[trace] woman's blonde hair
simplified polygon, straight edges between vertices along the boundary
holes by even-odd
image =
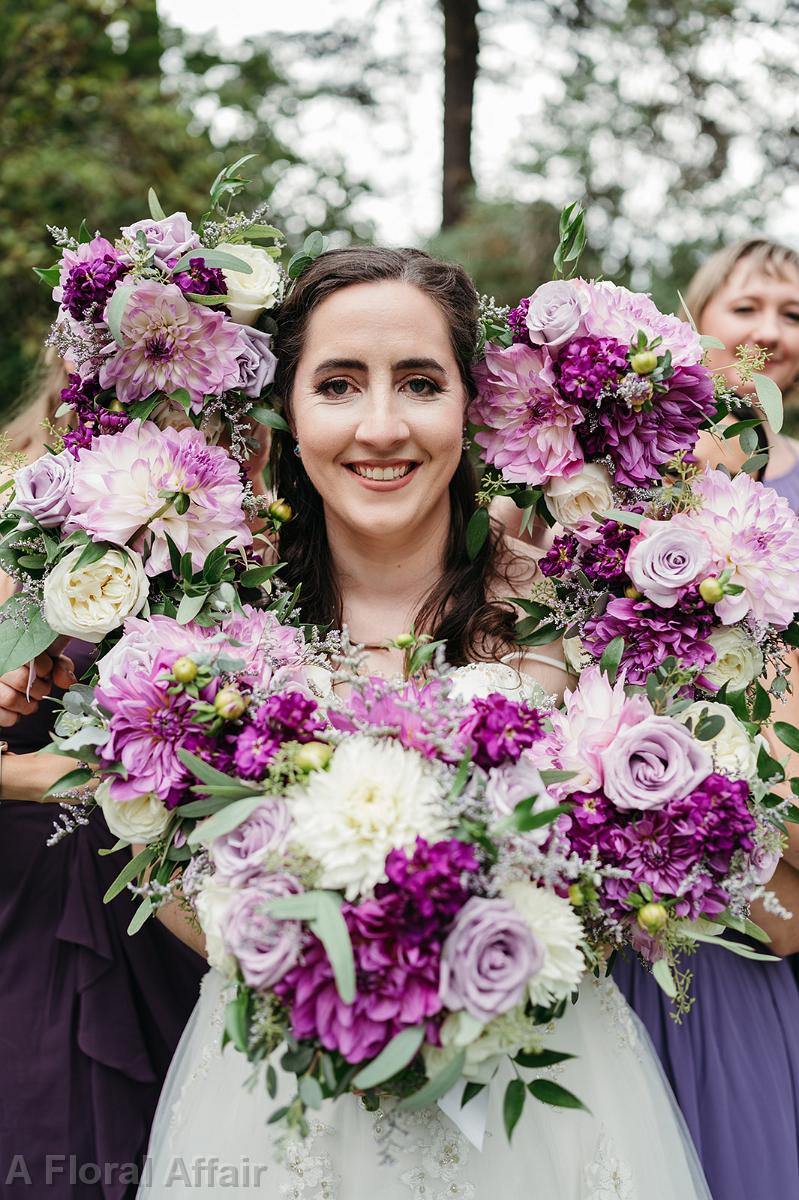
[[[782,244],[763,238],[752,238],[738,241],[720,249],[699,267],[687,287],[684,299],[686,308],[696,325],[701,329],[701,318],[707,305],[724,285],[738,264],[745,260],[755,269],[783,280],[788,280],[799,273],[799,252]]]

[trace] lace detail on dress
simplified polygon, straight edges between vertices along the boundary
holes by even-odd
[[[467,701],[476,696],[484,697],[494,691],[502,692],[510,699],[523,700],[539,708],[548,709],[554,707],[557,698],[547,693],[543,687],[527,675],[523,675],[514,667],[507,663],[485,662],[476,662],[455,668],[452,674],[454,683],[453,694]]]
[[[208,1032],[196,1065],[182,1086],[179,1097],[173,1106],[170,1116],[170,1131],[184,1125],[184,1114],[187,1100],[196,1083],[206,1076],[212,1062],[220,1056],[224,1024],[224,1014],[227,1001],[226,990],[223,986],[212,1010],[208,1024]],[[215,973],[212,969],[204,975],[200,987],[200,997],[216,982]]]
[[[471,1200],[477,1195],[475,1186],[464,1177],[468,1164],[470,1149],[466,1139],[447,1118],[434,1109],[426,1109],[414,1115],[413,1126],[407,1131],[413,1135],[411,1141],[403,1149],[414,1156],[416,1164],[400,1174],[400,1180],[414,1200]]]
[[[635,1200],[632,1172],[628,1164],[618,1158],[613,1144],[604,1126],[601,1130],[595,1160],[583,1168],[583,1200]]]
[[[335,1200],[338,1192],[338,1180],[335,1175],[330,1157],[318,1144],[320,1137],[335,1137],[335,1130],[318,1121],[310,1121],[308,1134],[305,1138],[293,1137],[283,1144],[282,1162],[291,1179],[281,1184],[279,1195],[286,1200],[303,1200],[306,1196],[318,1200]]]
[[[592,978],[591,985],[598,991],[602,1012],[608,1018],[612,1028],[616,1032],[620,1048],[630,1050],[638,1060],[642,1061],[642,1048],[640,1034],[635,1022],[632,1011],[614,981],[609,975],[601,979]]]

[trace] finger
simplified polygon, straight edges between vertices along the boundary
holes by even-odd
[[[53,659],[49,653],[43,651],[34,661],[34,665],[36,673],[39,677],[49,677],[53,668]]]
[[[50,679],[34,676],[31,682],[28,667],[26,666],[10,672],[0,678],[0,682],[6,685],[14,691],[26,697],[29,691],[31,697],[38,700],[49,694],[52,685]]]
[[[61,656],[55,661],[52,678],[54,685],[63,690],[69,689],[77,680],[72,660],[65,656]]]
[[[0,681],[0,708],[22,716],[30,715],[38,709],[38,705],[34,700],[28,701],[26,697]]]

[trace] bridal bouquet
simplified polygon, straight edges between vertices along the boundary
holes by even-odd
[[[655,977],[683,1011],[688,1009],[687,976],[677,969],[681,953],[694,949],[697,942],[712,941],[746,957],[763,957],[743,942],[717,939],[728,928],[765,942],[767,938],[748,918],[748,904],[770,878],[782,851],[782,821],[798,815],[789,800],[772,793],[771,787],[783,774],[751,721],[738,718],[726,703],[680,699],[677,684],[654,683],[647,692],[625,688],[623,676],[613,682],[595,665],[583,671],[578,687],[566,694],[563,709],[550,714],[550,732],[538,748],[538,763],[563,770],[565,776],[549,790],[569,806],[551,834],[563,855],[575,854],[586,866],[584,877],[570,888],[592,943],[632,949],[653,966]],[[791,726],[777,727],[790,740],[797,736]]]
[[[178,755],[197,777],[193,790],[205,798],[175,809],[172,816],[210,814],[187,834],[187,846],[195,852],[182,881],[204,929],[211,963],[237,983],[226,1014],[226,1037],[256,1065],[267,1061],[267,1087],[276,1097],[279,1077],[268,1059],[283,1045],[280,1064],[296,1085],[274,1115],[304,1132],[307,1110],[350,1090],[363,1093],[367,1106],[377,1107],[379,1094],[393,1094],[401,1111],[425,1107],[454,1092],[455,1114],[489,1082],[503,1059],[540,1069],[569,1056],[543,1046],[543,1026],[561,1014],[585,971],[582,924],[569,901],[548,881],[563,865],[542,849],[561,810],[546,785],[564,773],[539,774],[529,753],[545,735],[542,713],[498,693],[465,702],[444,672],[425,683],[353,678],[351,698],[321,707],[291,690],[252,700],[240,724],[226,726],[231,768],[222,774],[195,745]],[[518,1119],[527,1093],[548,1103],[577,1107],[579,1100],[551,1080],[515,1075],[504,1101],[509,1135]],[[169,683],[180,695],[175,662]]]
[[[77,237],[52,229],[61,256],[54,267],[37,272],[52,288],[58,311],[49,342],[70,369],[59,416],[70,415],[69,428],[54,431],[52,451],[14,475],[6,508],[0,516],[0,566],[18,582],[18,593],[0,609],[0,674],[31,660],[60,634],[99,644],[118,630],[129,616],[163,613],[208,624],[235,606],[237,594],[255,602],[272,571],[249,557],[255,540],[249,522],[263,514],[272,523],[289,515],[280,504],[268,515],[243,473],[242,463],[252,445],[253,419],[273,424],[280,419],[257,403],[275,373],[269,330],[255,324],[280,298],[283,282],[278,229],[261,223],[260,216],[228,215],[219,206],[246,185],[236,173],[243,160],[222,172],[211,189],[211,210],[195,228],[183,211],[166,216],[151,188],[149,216],[122,229],[113,241],[82,226]]]

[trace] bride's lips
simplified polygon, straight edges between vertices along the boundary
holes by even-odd
[[[413,478],[420,464],[412,460],[362,460],[344,464],[345,468],[350,472],[365,489],[380,492],[393,492],[406,486]]]

